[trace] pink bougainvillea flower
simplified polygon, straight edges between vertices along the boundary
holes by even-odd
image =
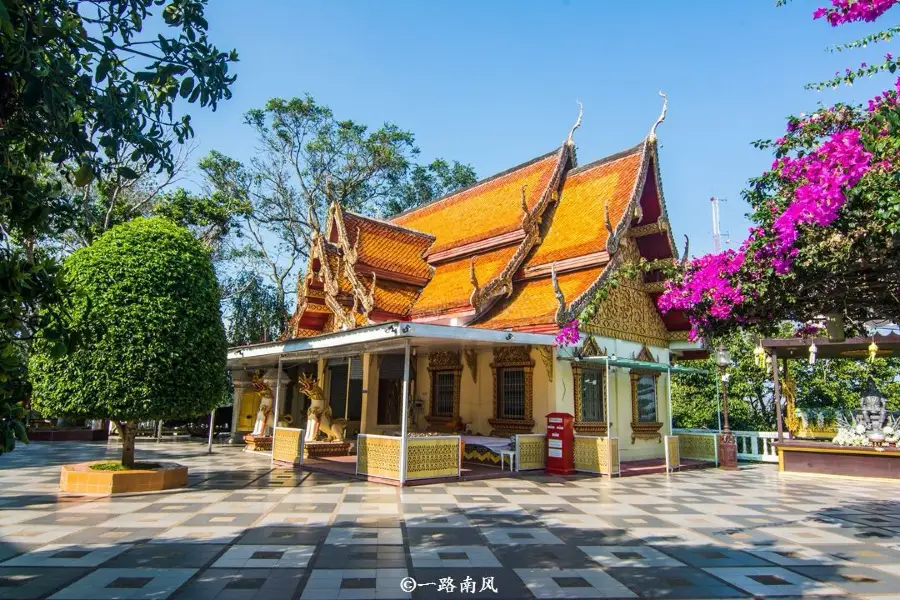
[[[579,322],[574,320],[559,330],[555,338],[555,345],[559,347],[566,347],[572,345],[576,345],[580,339]]]
[[[832,8],[820,7],[814,11],[813,18],[818,19],[825,17],[833,27],[852,22],[862,21],[867,22],[874,21],[896,4],[899,0],[832,0]]]

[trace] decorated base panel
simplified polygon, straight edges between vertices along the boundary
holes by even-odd
[[[297,466],[302,464],[305,455],[304,448],[304,430],[296,428],[276,427],[274,433],[274,437],[272,449],[272,458],[273,462]]]
[[[243,437],[243,439],[246,445],[245,450],[250,451],[271,451],[272,447],[272,436],[265,436],[248,434]]]
[[[175,463],[160,463],[159,468],[152,470],[110,471],[95,471],[90,468],[92,462],[62,466],[61,470],[60,487],[62,491],[83,494],[108,494],[158,491],[187,486],[188,467]]]
[[[821,474],[848,476],[900,479],[900,449],[893,447],[849,447],[823,442],[786,441],[778,444],[779,470],[785,472]]]
[[[574,459],[574,467],[576,471],[607,475],[607,476],[618,475],[620,471],[620,466],[618,438],[586,436],[575,436]]]
[[[703,460],[718,463],[718,434],[714,432],[706,433],[680,433],[677,434],[679,450],[679,457],[697,460]]]
[[[522,471],[544,469],[546,466],[547,448],[545,434],[521,434],[516,436],[517,470]]]
[[[303,448],[303,456],[309,458],[318,458],[338,456],[348,456],[350,453],[351,442],[306,442]]]
[[[406,480],[431,479],[449,477],[459,477],[461,464],[461,441],[459,436],[411,437],[407,444]],[[357,440],[357,474],[392,480],[400,480],[400,461],[401,437],[361,434]]]

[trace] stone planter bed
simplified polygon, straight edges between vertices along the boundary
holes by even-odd
[[[900,479],[900,449],[893,447],[860,447],[842,446],[827,442],[819,442],[792,440],[778,443],[779,471],[790,472]]]
[[[151,470],[104,471],[91,469],[92,462],[62,466],[61,470],[60,487],[62,491],[83,494],[99,494],[106,495],[124,493],[157,491],[187,486],[188,469],[186,466],[175,463],[160,463],[158,468]]]

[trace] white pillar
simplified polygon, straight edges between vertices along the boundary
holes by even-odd
[[[720,376],[717,372],[715,375],[716,385],[717,412],[718,426],[718,430],[720,434],[722,431],[721,414],[721,398],[719,384],[719,380]]]
[[[408,340],[405,345],[404,364],[404,369],[402,393],[401,435],[401,444],[400,471],[399,476],[401,485],[405,484],[406,478],[407,455],[408,441],[408,417],[409,395],[410,373],[410,344]]]
[[[212,447],[214,432],[214,428],[215,414],[216,410],[214,407],[211,412],[210,419],[208,441],[208,454],[212,454]]]
[[[609,357],[604,355],[604,357],[606,364],[605,380],[606,392],[606,404],[607,426],[607,437],[612,437],[612,418],[610,410],[610,372]]]
[[[672,382],[671,373],[671,367],[667,367],[667,406],[669,425],[669,435],[673,435],[673,417],[672,412],[671,389]]]
[[[245,390],[249,388],[251,384],[247,379],[247,372],[243,370],[232,370],[233,396],[231,434],[231,439],[232,443],[241,442],[241,435],[238,431],[238,424],[240,420],[241,411],[243,410],[242,401]]]
[[[274,446],[274,440],[275,430],[277,426],[279,415],[281,391],[282,365],[282,357],[279,356],[277,368],[275,397],[274,401],[272,426],[273,442],[273,448]],[[263,432],[264,436],[265,432]]]

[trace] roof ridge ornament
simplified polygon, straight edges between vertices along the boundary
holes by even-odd
[[[573,138],[575,130],[579,128],[582,122],[583,108],[583,104],[579,101],[576,100],[577,105],[578,103],[579,110],[577,119],[575,123],[572,127],[567,137],[566,142],[567,145],[574,147],[574,138]]]
[[[667,112],[667,96],[661,89],[658,93],[663,99],[663,104],[662,109],[660,115],[656,121],[653,125],[648,135],[648,139],[652,142],[655,142],[657,138],[656,130],[659,125],[665,121]]]
[[[475,256],[472,256],[470,260],[470,281],[474,289],[470,297],[470,304],[477,309],[480,303],[479,298],[481,292],[475,269]]]
[[[557,302],[556,320],[559,325],[563,325],[565,320],[566,312],[566,303],[564,294],[559,285],[556,270],[556,264],[555,261],[551,263],[551,279],[552,285]]]
[[[570,130],[570,131],[564,144],[567,148],[573,169],[577,165],[576,150],[574,140],[574,133],[582,124],[583,106],[581,102],[576,100],[579,108],[578,116],[576,121]]]

